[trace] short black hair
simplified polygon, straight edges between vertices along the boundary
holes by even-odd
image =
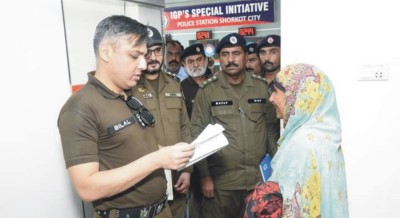
[[[166,45],[171,44],[175,46],[178,45],[181,49],[182,52],[184,50],[184,46],[182,46],[182,45],[179,41],[175,40],[167,40],[166,43]]]
[[[133,35],[137,37],[135,45],[138,45],[144,43],[148,35],[148,31],[146,26],[136,20],[126,16],[120,15],[114,15],[108,17],[104,19],[97,25],[93,41],[94,51],[97,58],[100,43],[105,39],[109,39],[109,38],[122,36],[129,35]]]

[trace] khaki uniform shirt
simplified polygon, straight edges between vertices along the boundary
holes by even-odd
[[[133,117],[133,113],[127,105],[122,97],[108,89],[105,85],[95,78],[93,73],[88,74],[89,79],[87,84],[69,98],[61,110],[58,120],[58,125],[61,137],[64,156],[67,168],[81,164],[93,162],[98,162],[100,171],[108,170],[120,167],[136,160],[145,155],[158,150],[158,147],[155,135],[155,129],[150,127],[143,128],[139,125],[137,120]],[[118,208],[122,208],[141,207],[152,204],[160,200],[164,195],[166,191],[166,182],[165,175],[162,169],[155,171],[131,188],[121,193],[111,197],[98,200],[92,203],[94,207],[101,210],[106,210]]]
[[[179,142],[191,142],[190,127],[190,123],[181,90],[179,82],[162,72],[160,72],[158,80],[158,92],[156,92],[146,78],[142,76],[137,85],[132,89],[133,95],[139,99],[153,114],[155,118],[155,127],[157,134],[157,143],[162,146],[173,145]],[[174,170],[173,177],[175,183],[179,177],[179,174]],[[183,171],[191,172],[192,168],[191,166]]]
[[[201,177],[212,176],[216,188],[227,190],[252,190],[257,183],[262,181],[259,166],[260,161],[266,153],[275,153],[277,147],[267,146],[266,112],[269,104],[267,104],[267,84],[259,77],[253,77],[246,72],[241,93],[237,93],[228,82],[223,72],[219,72],[202,84],[202,88],[197,93],[191,118],[192,130],[192,139],[196,138],[208,124],[220,123],[225,129],[224,134],[229,141],[229,145],[220,151],[197,163]]]

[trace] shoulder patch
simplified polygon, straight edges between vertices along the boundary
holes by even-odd
[[[255,74],[252,74],[251,76],[252,78],[266,82],[265,78]]]
[[[218,79],[215,75],[205,80],[203,83],[199,84],[199,87],[203,88],[209,84],[217,80]]]
[[[180,80],[177,76],[176,74],[170,72],[166,72],[164,73],[178,82],[180,82]]]

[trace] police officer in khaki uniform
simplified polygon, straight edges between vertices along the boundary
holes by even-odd
[[[278,35],[267,35],[259,42],[256,51],[260,59],[262,67],[265,72],[265,80],[270,84],[273,79],[275,79],[276,75],[280,70],[280,61],[281,57],[280,44],[280,36]]]
[[[244,37],[233,32],[222,38],[215,51],[219,54],[222,70],[203,83],[195,98],[191,120],[192,128],[192,138],[197,137],[208,124],[220,123],[225,129],[224,133],[230,143],[227,147],[197,163],[200,172],[203,196],[202,203],[203,208],[202,216],[219,218],[226,217],[243,217],[245,206],[245,198],[254,188],[257,183],[262,181],[259,165],[261,159],[267,153],[274,155],[277,147],[267,145],[268,133],[266,129],[266,111],[269,106],[267,96],[267,86],[263,78],[245,72],[245,53],[246,43]]]
[[[261,63],[259,57],[257,53],[257,43],[255,42],[251,42],[246,44],[246,72],[252,73],[258,75],[262,77],[266,76],[265,75],[264,71],[261,65]]]
[[[159,218],[172,218],[171,213],[166,202],[166,181],[163,169],[178,169],[185,165],[194,151],[194,146],[184,143],[159,149],[157,143],[153,126],[154,118],[143,105],[130,95],[130,89],[136,85],[142,72],[146,67],[145,55],[147,51],[146,42],[148,31],[146,26],[128,17],[118,15],[105,18],[97,26],[94,38],[94,44],[96,59],[96,71],[88,73],[88,82],[81,89],[71,96],[60,111],[58,123],[66,166],[77,194],[86,202],[92,202],[95,211],[94,218],[134,217]]]
[[[203,44],[197,43],[187,47],[183,52],[181,56],[182,63],[185,70],[188,75],[188,77],[181,81],[182,92],[183,92],[187,110],[190,119],[191,116],[192,108],[196,94],[199,88],[199,85],[212,76],[212,72],[208,67],[208,59],[205,54]]]
[[[259,42],[256,51],[259,57],[262,64],[262,68],[265,73],[263,77],[268,85],[270,90],[273,88],[273,80],[275,79],[276,75],[280,70],[280,59],[281,55],[280,48],[280,35],[267,35]],[[268,143],[272,144],[276,146],[278,140],[280,136],[280,119],[278,119],[276,115],[276,111],[274,107],[269,107],[269,110],[267,112],[267,119],[269,130],[272,136],[268,138]],[[271,103],[268,101],[269,105]]]
[[[190,129],[190,122],[187,113],[184,100],[181,91],[180,83],[170,75],[161,71],[161,67],[163,62],[164,46],[163,40],[158,30],[152,26],[148,26],[149,32],[149,37],[147,43],[148,52],[145,56],[148,68],[144,70],[138,83],[133,89],[133,95],[142,101],[150,111],[154,114],[155,120],[155,126],[158,144],[162,146],[174,144],[177,142],[191,142]],[[170,198],[169,204],[172,214],[176,218],[183,218],[186,204],[186,196],[189,190],[190,182],[191,167],[180,172],[172,171],[172,180],[168,185],[173,189],[172,193],[168,193]],[[167,178],[171,171],[166,171]]]
[[[196,94],[200,87],[199,87],[204,81],[212,76],[212,74],[208,67],[208,58],[206,57],[203,44],[199,43],[196,43],[185,48],[181,56],[182,63],[186,72],[189,76],[181,82],[182,91],[184,95],[185,102],[189,117],[190,119],[194,101]],[[191,186],[190,195],[188,201],[188,214],[190,218],[201,218],[201,202],[202,196],[201,191],[200,178],[199,173],[197,167],[193,167],[193,172],[191,176]]]

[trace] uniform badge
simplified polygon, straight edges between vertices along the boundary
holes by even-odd
[[[152,30],[148,28],[148,37],[150,37],[150,39],[153,35],[153,31]]]
[[[275,41],[274,40],[273,37],[269,37],[267,40],[268,43],[271,44]]]
[[[231,36],[230,39],[230,43],[232,44],[236,44],[237,42],[237,38],[235,36]]]
[[[199,52],[200,52],[200,48],[198,47],[196,47],[196,51]]]
[[[146,89],[141,87],[139,89],[138,87],[138,91],[141,93],[143,93],[147,90]]]
[[[250,47],[249,50],[251,53],[254,52],[254,48],[252,47]]]

